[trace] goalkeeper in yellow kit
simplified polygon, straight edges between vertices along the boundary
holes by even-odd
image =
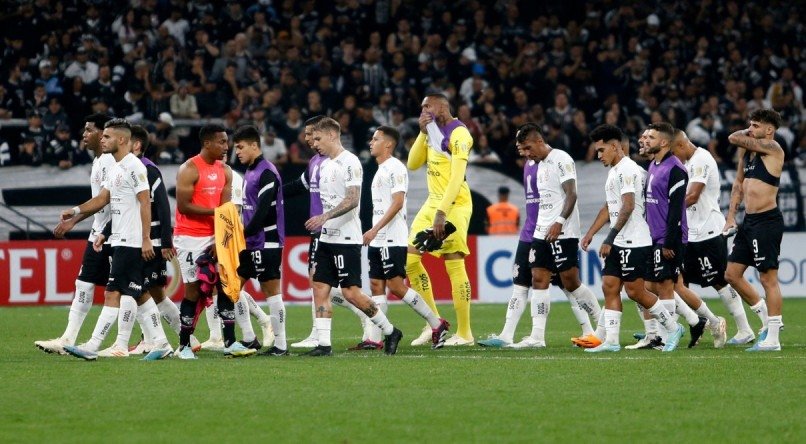
[[[474,340],[470,326],[470,310],[471,288],[465,267],[464,259],[469,253],[467,242],[468,227],[472,211],[471,194],[465,178],[468,156],[474,142],[465,125],[451,115],[449,101],[444,94],[428,94],[422,102],[422,111],[419,121],[421,131],[410,151],[407,165],[412,171],[426,165],[427,175],[428,198],[412,222],[408,250],[406,270],[412,288],[419,293],[439,317],[429,276],[422,263],[422,253],[426,252],[444,259],[446,270],[451,282],[453,302],[457,317],[457,333],[445,342],[445,346],[474,345]],[[431,342],[431,328],[427,325],[421,334],[411,345],[423,345]]]

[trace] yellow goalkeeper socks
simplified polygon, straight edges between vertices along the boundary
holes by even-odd
[[[435,303],[433,292],[429,276],[422,263],[422,256],[417,254],[408,253],[407,258],[406,271],[411,286],[425,301],[437,317],[440,316]]]
[[[471,287],[463,259],[445,260],[446,271],[451,282],[452,292],[452,296],[457,318],[457,327],[456,334],[465,339],[473,339],[472,332],[470,326],[470,311]]]

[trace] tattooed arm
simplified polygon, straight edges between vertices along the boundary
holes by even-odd
[[[756,152],[765,155],[770,155],[774,157],[783,157],[784,155],[783,149],[780,146],[775,140],[769,139],[757,139],[748,135],[748,130],[739,130],[728,136],[728,141],[733,144],[748,151]]]
[[[744,162],[745,164],[744,156],[745,150],[742,148],[737,148],[738,160],[735,179],[733,182],[731,190],[730,201],[726,218],[726,223],[723,232],[728,230],[731,227],[736,227],[735,217],[743,199]]]
[[[310,231],[315,231],[321,228],[327,220],[338,217],[345,214],[359,205],[361,186],[350,186],[346,188],[346,194],[344,199],[335,207],[331,210],[321,215],[310,218],[305,224],[306,229]]]

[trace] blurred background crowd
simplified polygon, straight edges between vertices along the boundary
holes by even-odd
[[[456,114],[469,128],[475,140],[471,161],[515,169],[513,131],[528,120],[542,124],[549,145],[566,150],[577,160],[592,160],[587,133],[600,122],[620,125],[633,139],[650,122],[668,121],[685,130],[696,144],[709,149],[719,161],[730,166],[734,159],[726,135],[745,126],[748,113],[759,108],[775,108],[786,122],[777,134],[791,161],[801,164],[806,158],[806,134],[801,79],[806,65],[803,1],[581,1],[550,2],[502,0],[262,0],[258,1],[166,0],[39,0],[1,2],[0,15],[0,165],[54,165],[64,168],[92,161],[80,141],[84,116],[98,111],[148,124],[159,163],[178,163],[198,152],[197,125],[205,119],[221,119],[230,128],[253,121],[264,134],[263,149],[267,158],[279,165],[306,163],[312,153],[300,138],[304,120],[316,114],[330,114],[342,124],[344,146],[362,156],[368,156],[368,137],[378,124],[397,126],[404,136],[397,154],[402,158],[416,135],[420,101],[427,92],[445,92],[451,99]]]

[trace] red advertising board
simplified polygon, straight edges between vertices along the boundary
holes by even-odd
[[[80,269],[86,241],[72,240],[48,241],[17,241],[0,243],[0,306],[46,305],[61,305],[71,303],[74,291],[74,283]],[[286,244],[283,250],[283,298],[289,302],[306,302],[310,300],[307,266],[309,237],[291,237],[286,239]],[[443,263],[435,258],[427,256],[424,263],[431,277],[437,300],[451,300],[451,288]],[[169,282],[165,291],[175,302],[180,300],[184,289],[179,279],[174,278],[179,275],[178,267],[175,263],[168,267]],[[476,287],[477,279],[476,259],[471,256],[466,265],[473,291],[473,299],[477,299]],[[246,288],[258,301],[263,299],[254,283],[248,283]],[[103,303],[103,287],[97,287],[94,302]],[[476,239],[472,235],[469,241],[471,251],[476,251]],[[368,288],[368,280],[364,276],[364,286]]]

